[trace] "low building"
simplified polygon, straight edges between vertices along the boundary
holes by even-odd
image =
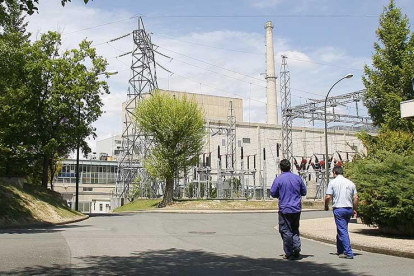
[[[117,166],[117,161],[91,160],[79,160],[79,167],[80,173],[79,178],[79,211],[86,213],[107,213],[111,211],[110,200],[116,182]],[[73,209],[75,208],[76,176],[76,159],[67,159],[62,161],[62,165],[61,169],[56,175],[53,183],[54,191],[61,193],[63,198],[67,201],[69,206]]]

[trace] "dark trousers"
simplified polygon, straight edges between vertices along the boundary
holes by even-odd
[[[283,247],[285,254],[289,256],[296,252],[301,252],[301,243],[299,235],[299,224],[301,212],[295,213],[286,213],[286,214],[279,212],[279,231],[281,235],[283,242]]]
[[[334,208],[333,212],[334,214],[335,221],[337,228],[337,238],[336,236],[337,252],[339,254],[343,254],[343,253],[349,256],[353,256],[353,252],[351,247],[350,240],[348,232],[348,224],[353,213],[353,212],[352,208]]]

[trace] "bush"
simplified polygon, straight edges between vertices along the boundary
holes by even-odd
[[[378,135],[374,136],[370,135],[366,132],[362,132],[357,136],[362,142],[367,150],[367,156],[370,157],[377,155],[378,152],[385,151],[396,153],[408,156],[414,154],[414,135],[408,132],[400,131],[386,130],[382,129]]]
[[[356,184],[360,200],[359,208],[359,215],[365,224],[378,226],[383,229],[392,229],[397,230],[403,234],[414,235],[414,155],[405,156],[392,152],[382,151],[373,156],[347,163],[345,170],[345,176],[352,180]]]

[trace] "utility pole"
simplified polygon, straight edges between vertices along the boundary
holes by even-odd
[[[80,103],[78,103],[78,114],[77,133],[77,148],[76,167],[76,178],[75,205],[75,210],[78,211],[79,211],[79,163],[80,145],[80,139],[79,135],[80,119],[81,114],[80,111]]]
[[[280,71],[281,100],[282,110],[282,152],[283,158],[289,160],[293,164],[292,159],[293,155],[292,144],[292,125],[293,119],[291,115],[291,102],[290,79],[290,72],[287,63],[287,56],[282,55],[282,63]]]

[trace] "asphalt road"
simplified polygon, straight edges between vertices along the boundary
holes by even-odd
[[[1,230],[0,235],[0,275],[197,275],[383,275],[413,275],[414,260],[358,251],[354,260],[340,259],[332,253],[336,251],[333,246],[309,240],[302,239],[302,259],[296,261],[282,260],[282,243],[278,232],[274,228],[278,216],[274,213],[232,214],[177,214],[143,213],[141,214],[124,214],[93,217],[80,223],[50,228],[22,230]],[[316,211],[302,213],[302,219],[307,219],[331,215],[331,213]]]

